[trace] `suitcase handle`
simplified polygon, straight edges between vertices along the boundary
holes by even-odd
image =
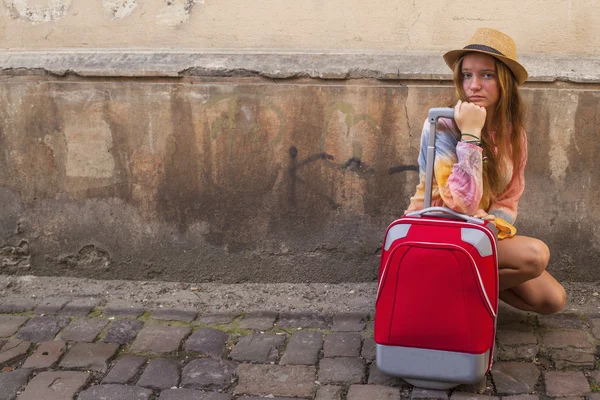
[[[428,143],[426,161],[426,176],[425,185],[424,204],[424,208],[429,208],[431,205],[433,176],[434,172],[435,146],[436,126],[438,119],[443,117],[453,119],[454,117],[454,108],[431,108],[428,113],[428,121],[430,124],[429,142]]]
[[[455,211],[449,208],[443,207],[430,207],[420,210],[412,212],[406,214],[406,216],[413,217],[420,217],[424,215],[428,215],[446,217],[449,215],[462,220],[473,223],[482,225],[486,222],[484,220],[474,217],[469,216]]]

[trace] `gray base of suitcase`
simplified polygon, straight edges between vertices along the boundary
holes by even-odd
[[[381,345],[376,344],[376,360],[378,368],[385,374],[399,377],[416,387],[443,390],[462,384],[475,384],[481,381],[484,377],[488,367],[490,349],[482,354],[473,354],[414,348]]]

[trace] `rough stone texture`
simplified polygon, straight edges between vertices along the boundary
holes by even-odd
[[[52,299],[47,299],[43,301],[34,309],[34,313],[38,315],[54,315],[58,313],[64,306],[68,301],[67,299],[59,298]]]
[[[23,300],[19,301],[10,301],[12,300],[6,301],[5,299],[0,305],[0,313],[7,313],[5,314],[26,312],[32,310],[36,306],[35,302]]]
[[[351,385],[347,395],[347,400],[362,400],[366,399],[379,400],[395,400],[399,399],[400,395],[399,389],[384,386],[372,385]]]
[[[166,353],[177,351],[185,338],[191,331],[191,327],[181,326],[172,326],[150,325],[146,324],[142,330],[140,331],[131,347],[131,352],[143,352]]]
[[[581,329],[586,327],[582,316],[578,314],[566,313],[558,313],[560,314],[546,315],[542,315],[538,316],[538,320],[540,327],[548,329]]]
[[[416,399],[433,399],[446,400],[448,399],[448,395],[447,391],[427,389],[417,388],[413,388],[411,395],[411,400]]]
[[[100,302],[97,298],[88,298],[86,299],[79,299],[73,300],[67,303],[58,313],[60,315],[65,316],[84,317],[88,315]]]
[[[197,321],[203,324],[210,325],[225,325],[230,323],[240,315],[237,313],[219,313],[217,314],[213,314],[205,315],[198,317]]]
[[[0,351],[0,365],[5,363],[10,362],[25,355],[27,352],[31,344],[26,341],[15,339],[10,339],[3,345]]]
[[[171,389],[162,391],[158,399],[159,400],[229,400],[232,398],[229,394],[214,392],[207,392],[190,389],[180,388],[178,389]]]
[[[225,332],[211,328],[201,328],[193,333],[186,341],[184,347],[186,351],[198,352],[214,358],[221,358],[227,341],[230,336]]]
[[[409,385],[400,378],[384,374],[381,370],[377,367],[376,362],[372,362],[369,367],[369,371],[368,384],[380,385],[389,386],[398,386]]]
[[[539,400],[539,397],[535,395],[513,395],[511,396],[506,396],[502,397],[502,400]]]
[[[455,387],[455,391],[461,392],[472,393],[482,393],[487,389],[488,385],[488,379],[487,381],[488,376],[485,376],[483,379],[478,382],[474,384],[465,384]],[[489,385],[492,389],[493,386],[491,382],[490,381]]]
[[[327,336],[324,343],[324,357],[359,357],[362,345],[362,339],[360,333],[332,333]]]
[[[333,324],[331,330],[335,332],[361,332],[365,327],[366,321],[369,317],[369,315],[365,313],[342,313],[334,315],[333,320]]]
[[[229,355],[233,360],[240,361],[244,361],[262,363],[272,362],[278,359],[279,355],[279,348],[283,346],[286,338],[282,335],[268,334],[256,334],[242,337],[235,346]]]
[[[571,350],[556,350],[551,353],[551,356],[554,361],[556,370],[560,370],[575,369],[579,370],[584,369],[593,369],[595,364],[595,357],[593,353]]]
[[[186,388],[212,390],[226,389],[235,379],[237,364],[229,361],[212,359],[198,359],[190,362],[183,368],[182,375],[181,386]]]
[[[144,313],[145,309],[141,307],[137,307],[133,305],[121,302],[112,302],[107,304],[104,308],[103,314],[108,317],[129,318],[136,318],[140,316]]]
[[[282,328],[317,328],[328,329],[331,324],[331,317],[326,316],[324,315],[307,312],[289,313],[280,313],[280,315],[276,325]]]
[[[496,338],[498,345],[516,346],[519,345],[537,345],[537,338],[533,332],[533,327],[529,326],[521,326],[513,326],[500,329],[497,332]]]
[[[269,395],[295,397],[312,397],[314,390],[314,383],[316,376],[316,371],[314,366],[299,366],[259,365],[241,364],[238,368],[238,383],[235,389],[236,394],[260,395],[264,396]]]
[[[318,361],[320,352],[323,346],[323,337],[321,333],[313,331],[298,331],[292,335],[286,348],[285,352],[280,361],[280,365],[316,365]]]
[[[589,384],[582,372],[564,372],[548,371],[544,373],[544,380],[546,388],[546,395],[552,397],[579,396],[583,396],[590,392]]]
[[[25,323],[30,317],[22,316],[4,315],[0,315],[0,338],[7,338],[13,335],[17,332],[19,327]]]
[[[592,334],[596,340],[600,340],[600,318],[590,318],[589,321],[591,328]]]
[[[152,394],[152,390],[135,386],[107,384],[109,385],[103,385],[93,386],[81,392],[76,400],[102,400],[107,399],[132,400],[149,400]]]
[[[18,333],[16,337],[19,339],[25,340],[30,342],[39,343],[52,340],[61,329],[65,327],[69,323],[69,319],[65,317],[43,316],[39,316],[31,319]]]
[[[142,328],[144,324],[142,321],[132,320],[117,320],[112,322],[107,331],[107,334],[104,341],[108,343],[123,344],[128,344],[133,341],[139,332]]]
[[[34,353],[28,357],[22,367],[23,368],[40,369],[49,368],[55,364],[66,350],[66,343],[62,340],[57,340],[41,343]]]
[[[179,368],[177,362],[173,360],[161,359],[153,359],[146,368],[137,383],[138,386],[140,386],[158,390],[162,390],[177,386],[179,382]]]
[[[364,383],[365,379],[365,365],[363,360],[358,358],[344,358],[324,358],[320,360],[319,369],[318,380],[323,383],[356,384]]]
[[[147,359],[145,357],[127,354],[117,360],[115,364],[104,378],[102,383],[107,384],[127,384],[137,375],[142,366],[146,364]]]
[[[197,311],[171,308],[161,308],[153,310],[150,318],[162,320],[178,321],[187,322],[191,322],[195,319],[197,315]]]
[[[540,375],[539,369],[534,365],[530,363],[508,362],[494,363],[492,370],[492,374],[496,389],[499,394],[526,394],[532,392],[537,382]]]
[[[591,348],[593,347],[589,337],[585,331],[575,330],[550,330],[542,333],[542,342],[546,347],[554,349],[562,349],[570,346],[577,348]]]
[[[368,361],[374,360],[376,356],[376,344],[373,338],[367,338],[365,339],[364,339],[361,353],[361,357]]]
[[[240,324],[240,328],[244,329],[261,330],[268,330],[272,328],[278,316],[278,312],[255,312],[253,313],[248,313],[245,317]]]
[[[26,385],[30,375],[32,374],[32,371],[27,369],[19,369],[14,371],[0,373],[0,400],[12,400],[16,398],[16,394]]]
[[[108,323],[108,320],[86,318],[88,319],[81,319],[74,321],[61,332],[58,337],[66,341],[83,342],[93,342]]]
[[[479,394],[474,394],[462,392],[453,392],[453,393],[450,398],[450,400],[500,400],[500,397],[491,396]],[[503,397],[503,399],[507,398],[508,397]]]
[[[316,397],[315,395],[315,400],[342,400],[343,393],[344,389],[342,386],[330,385],[325,385],[317,388]]]
[[[532,362],[535,358],[539,351],[539,346],[535,345],[507,346],[503,345],[499,345],[496,349],[494,357],[498,360],[505,361],[527,361]]]
[[[59,365],[61,368],[88,369],[101,372],[106,372],[108,360],[115,354],[119,346],[115,344],[99,343],[75,343],[68,351],[67,353],[61,361]]]
[[[18,398],[18,400],[59,400],[72,399],[75,393],[81,389],[86,383],[90,376],[87,372],[62,371],[52,372],[45,371],[37,375],[29,382],[24,391]],[[79,399],[86,399],[80,396]]]

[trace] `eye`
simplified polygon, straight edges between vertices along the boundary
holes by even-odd
[[[472,78],[472,73],[470,72],[463,72],[462,75],[463,79],[468,79]]]
[[[484,79],[494,79],[495,76],[494,73],[484,73],[484,76],[483,74]]]

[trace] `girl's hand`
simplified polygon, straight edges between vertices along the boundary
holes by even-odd
[[[462,133],[473,135],[479,138],[481,137],[481,132],[486,121],[486,109],[473,103],[463,102],[459,100],[454,108],[455,110],[454,118],[458,127]]]
[[[496,218],[493,214],[489,214],[482,209],[478,209],[474,215],[474,217],[479,218],[483,220],[489,221],[495,225],[495,218]]]

